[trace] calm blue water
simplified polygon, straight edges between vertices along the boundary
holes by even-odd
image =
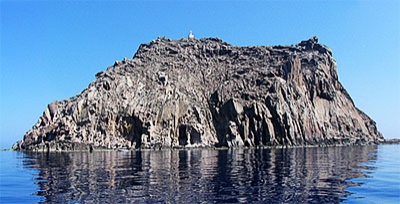
[[[26,153],[5,151],[1,152],[0,187],[0,203],[34,203],[38,202],[61,203],[127,203],[131,202],[150,203],[224,203],[228,202],[257,203],[335,203],[339,202],[358,203],[400,203],[400,145],[381,145],[379,146],[277,149],[266,149],[262,150],[250,149],[222,150],[176,150],[119,152],[107,151],[101,152],[47,153]]]

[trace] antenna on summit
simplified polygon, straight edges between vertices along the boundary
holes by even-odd
[[[192,32],[191,29],[188,36],[189,39],[194,39],[195,37]]]

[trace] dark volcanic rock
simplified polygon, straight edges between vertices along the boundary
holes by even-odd
[[[78,95],[63,101],[56,101],[50,104],[35,126],[27,132],[22,141],[16,143],[13,148],[20,150],[75,150],[97,148],[148,148],[234,146],[294,146],[317,145],[345,145],[379,143],[383,140],[382,134],[378,132],[374,121],[356,107],[349,95],[338,80],[335,60],[329,48],[318,43],[318,39],[316,37],[293,46],[270,46],[242,47],[232,46],[216,38],[170,40],[163,37],[146,44],[142,44],[133,58],[117,62],[105,71],[96,74],[97,79]]]

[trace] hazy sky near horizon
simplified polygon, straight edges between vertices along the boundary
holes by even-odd
[[[291,45],[315,36],[319,36],[319,42],[330,47],[337,62],[339,79],[350,94],[357,107],[366,113],[376,121],[378,128],[386,138],[400,137],[400,1],[395,0],[303,1],[128,1],[13,1],[1,0],[1,9],[0,106],[0,147],[9,147],[18,140],[36,123],[48,104],[55,100],[62,100],[77,95],[95,79],[95,74],[113,64],[115,60],[121,60],[125,57],[132,58],[141,43],[147,43],[159,36],[175,39],[185,38],[191,29],[197,38],[218,37],[230,44],[239,46],[254,45]]]

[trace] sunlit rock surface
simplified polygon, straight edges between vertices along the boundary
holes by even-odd
[[[122,149],[190,147],[225,147],[248,146],[265,147],[269,146],[346,145],[379,143],[384,139],[376,127],[375,122],[355,106],[350,96],[338,80],[336,62],[329,48],[319,43],[317,36],[296,45],[286,46],[257,46],[243,47],[233,46],[215,38],[170,40],[162,37],[147,44],[142,44],[132,59],[126,59],[117,62],[105,71],[96,74],[96,80],[78,95],[62,101],[55,101],[50,104],[38,121],[26,134],[22,141],[16,143],[13,148],[19,150],[76,150],[101,148]]]

